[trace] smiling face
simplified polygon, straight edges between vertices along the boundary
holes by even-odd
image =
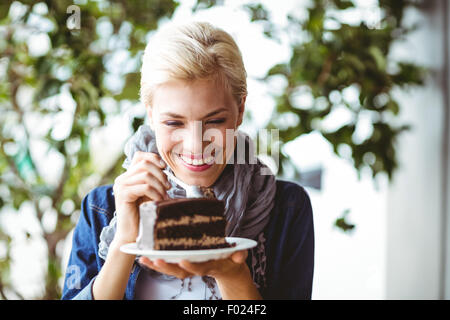
[[[152,106],[147,108],[150,124],[155,133],[158,151],[163,159],[172,169],[175,175],[187,184],[203,186],[211,186],[217,179],[225,168],[226,164],[234,149],[235,141],[233,134],[227,137],[227,128],[235,131],[242,122],[245,100],[245,96],[239,106],[228,89],[219,81],[202,79],[191,81],[172,80],[158,86],[154,93]]]

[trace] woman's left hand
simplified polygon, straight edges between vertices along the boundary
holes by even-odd
[[[194,263],[184,260],[180,261],[178,264],[172,263],[167,263],[162,260],[157,259],[153,262],[142,256],[138,262],[152,269],[165,274],[174,276],[181,279],[194,276],[212,276],[216,281],[222,296],[223,300],[233,299],[237,300],[250,299],[254,300],[262,298],[253,281],[249,268],[245,262],[247,258],[248,254],[247,250],[243,250],[234,253],[226,259],[214,260],[198,263]]]
[[[160,259],[152,261],[145,257],[140,257],[139,262],[145,266],[161,273],[174,276],[181,279],[194,276],[209,276],[213,277],[218,281],[234,278],[244,272],[247,267],[245,263],[248,254],[246,249],[234,253],[228,258],[197,263],[190,262],[186,260],[183,260],[178,263],[168,263]]]

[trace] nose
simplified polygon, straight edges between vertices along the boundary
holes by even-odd
[[[194,121],[187,131],[185,136],[183,140],[183,154],[196,158],[198,157],[202,158],[203,146],[203,128],[202,121]]]

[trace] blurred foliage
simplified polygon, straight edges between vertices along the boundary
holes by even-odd
[[[405,27],[403,21],[404,9],[417,3],[403,0],[379,0],[379,8],[372,8],[380,13],[379,21],[372,24],[363,21],[358,25],[350,25],[339,20],[339,12],[354,9],[354,2],[347,0],[315,0],[308,10],[308,17],[303,20],[292,15],[288,16],[290,32],[301,34],[304,41],[292,42],[292,56],[290,61],[272,67],[265,78],[280,77],[287,83],[282,93],[276,97],[277,104],[268,128],[278,128],[282,145],[304,134],[319,132],[332,146],[335,153],[351,160],[359,175],[362,168],[370,168],[373,176],[383,172],[391,179],[397,164],[395,145],[397,137],[404,131],[409,129],[409,125],[394,125],[401,108],[392,93],[395,88],[403,89],[412,85],[423,85],[425,70],[421,67],[407,61],[395,61],[389,56],[393,43],[403,40],[407,34],[415,30],[417,26]],[[336,128],[331,129],[325,125],[327,118],[338,112],[347,115],[350,120]],[[257,21],[261,16],[268,33],[276,37],[276,26],[271,25],[268,16],[258,12],[264,9],[259,6],[252,8]],[[283,151],[280,155],[281,168],[291,165]],[[366,133],[358,132],[358,126],[362,123],[361,119],[365,119]],[[293,118],[292,125],[282,125],[287,116]],[[352,100],[351,94],[357,98]]]
[[[75,1],[81,10],[80,29],[71,29],[67,22],[71,14],[66,9],[74,3],[68,0],[22,1],[0,1],[0,208],[18,213],[26,205],[32,207],[41,232],[23,231],[25,242],[43,238],[47,246],[47,270],[45,290],[42,299],[54,299],[60,297],[61,253],[57,246],[66,237],[77,221],[83,196],[93,187],[112,182],[122,171],[123,154],[114,160],[111,166],[98,175],[90,151],[90,137],[95,129],[105,126],[109,118],[121,112],[118,108],[111,110],[103,105],[104,99],[116,102],[138,100],[140,59],[149,33],[156,28],[159,20],[170,18],[178,3],[170,0],[127,1],[121,0]],[[281,33],[303,34],[302,41],[291,41],[292,57],[288,62],[272,67],[264,80],[269,81],[276,77],[284,79],[286,86],[281,94],[276,97],[277,105],[268,127],[279,129],[282,145],[312,131],[320,132],[331,144],[338,155],[343,144],[350,149],[355,168],[371,167],[374,176],[384,171],[390,178],[396,167],[395,140],[408,127],[392,125],[401,108],[392,96],[392,89],[422,82],[424,70],[408,62],[394,62],[388,58],[392,43],[401,39],[413,29],[402,27],[403,10],[410,4],[406,1],[379,0],[382,18],[377,27],[362,24],[355,26],[343,23],[330,14],[351,9],[354,3],[344,0],[314,0],[308,10],[308,16],[304,19],[289,15],[289,30],[282,30],[271,22],[271,15],[261,3],[242,4],[254,23],[262,24],[264,34],[278,42]],[[0,248],[7,248],[0,253],[0,295],[2,299],[23,298],[11,281],[12,250],[16,241],[0,215]],[[48,181],[42,163],[36,163],[35,148],[45,148],[47,155],[58,155],[65,161],[58,181]],[[352,115],[352,121],[332,131],[326,130],[321,124],[335,109],[346,108]],[[371,133],[360,142],[355,135],[358,124],[362,116],[371,118]],[[200,10],[223,4],[223,0],[198,0],[192,10]],[[42,49],[48,41],[49,50],[36,54],[32,49],[32,38],[40,39]],[[345,91],[352,87],[358,94],[356,101],[345,101]],[[128,56],[120,66],[110,64],[117,52]],[[130,124],[132,132],[143,122],[142,117],[135,117]],[[288,164],[287,155],[281,152],[280,175]],[[311,105],[302,105],[299,94],[311,95]],[[63,136],[59,124],[68,114],[70,119]],[[295,117],[295,125],[286,125],[285,116]],[[49,228],[48,221],[53,214],[56,221]],[[31,91],[31,98],[24,104],[25,97]]]
[[[406,8],[417,5],[418,1],[396,0],[378,0],[378,7],[373,8],[372,14],[379,13],[378,21],[368,22],[362,21],[357,25],[352,25],[342,22],[339,18],[339,13],[356,8],[351,0],[314,0],[308,10],[307,19],[300,19],[294,15],[288,16],[290,33],[300,34],[301,40],[291,43],[292,53],[290,61],[272,67],[267,74],[265,80],[275,77],[282,78],[286,84],[282,93],[276,97],[276,107],[267,128],[279,128],[281,152],[278,156],[280,165],[278,174],[283,174],[288,166],[297,181],[302,176],[283,150],[282,146],[302,135],[318,131],[331,145],[336,154],[351,161],[359,175],[364,168],[370,168],[373,177],[380,173],[386,174],[391,181],[394,172],[398,165],[396,156],[396,141],[399,135],[410,127],[406,124],[395,124],[401,107],[392,94],[395,88],[404,89],[412,85],[422,85],[426,74],[425,68],[406,61],[396,61],[390,57],[392,43],[402,41],[407,34],[415,30],[417,25],[404,27],[403,16]],[[249,7],[253,20],[263,22],[266,36],[277,39],[278,30],[270,21],[270,16],[260,4]],[[348,208],[335,220],[335,226],[346,233],[355,229],[355,225],[347,222]],[[336,115],[346,113],[349,121],[331,129],[326,124],[327,119]],[[358,130],[360,126],[369,128]],[[287,123],[286,119],[295,119]]]
[[[66,0],[22,1],[1,1],[0,6],[0,126],[1,130],[0,167],[0,207],[18,211],[24,203],[30,202],[42,231],[41,235],[25,232],[28,238],[43,237],[47,243],[48,253],[46,284],[42,299],[60,298],[61,258],[57,251],[57,244],[66,237],[76,222],[83,197],[90,187],[113,182],[114,178],[121,173],[122,156],[93,183],[89,182],[95,174],[89,147],[89,138],[94,129],[104,126],[111,114],[102,107],[102,99],[109,98],[116,100],[138,100],[140,57],[145,46],[147,33],[156,28],[159,20],[165,17],[170,18],[178,4],[172,0],[130,1],[80,1],[80,30],[66,23],[73,12],[67,13],[67,8],[74,3]],[[48,154],[56,153],[64,157],[64,167],[57,182],[49,183],[32,156],[31,147],[37,141],[43,142]],[[0,241],[8,250],[0,259],[0,294],[3,299],[22,298],[11,282],[10,272],[11,260],[10,249],[15,246],[11,236],[0,223]],[[137,61],[133,67],[119,66],[120,71],[109,71],[108,64],[117,50],[127,50],[131,61]],[[32,37],[39,37],[44,43],[48,39],[49,49],[44,53],[34,54],[30,49]],[[66,135],[57,134],[57,125],[63,115],[70,114]],[[124,90],[108,86],[108,82],[114,76],[125,79]],[[50,228],[45,226],[45,220],[52,212],[56,214],[54,226]],[[28,90],[32,92],[32,97],[26,105],[21,104],[21,95]],[[29,133],[37,130],[36,126],[40,127],[40,135]],[[63,103],[73,101],[74,108]],[[32,123],[33,118],[42,120]],[[61,99],[62,94],[69,98]]]
[[[355,226],[354,224],[350,223],[347,221],[347,217],[348,215],[351,211],[350,209],[346,209],[342,212],[342,216],[335,221],[335,226],[337,227],[341,230],[345,232],[349,232],[354,230]]]

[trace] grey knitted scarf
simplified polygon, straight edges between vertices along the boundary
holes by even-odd
[[[225,215],[227,222],[226,236],[231,236],[248,238],[257,241],[258,245],[250,251],[251,264],[253,279],[257,287],[265,286],[265,272],[266,262],[263,231],[270,217],[270,213],[273,207],[276,188],[275,177],[271,174],[267,174],[270,170],[257,158],[252,158],[252,152],[255,148],[252,139],[242,131],[238,131],[237,139],[245,142],[245,153],[235,152],[226,166],[223,172],[212,186],[213,191],[217,199],[225,201]],[[130,165],[136,151],[153,152],[158,154],[154,132],[146,125],[142,125],[132,137],[127,141],[124,150],[127,157],[122,166],[127,169]],[[100,235],[99,254],[102,258],[106,258],[107,250],[115,232],[115,219],[114,217],[109,226],[105,227]],[[167,192],[170,198],[177,198],[189,196],[184,188],[171,179],[168,175],[172,187]],[[168,169],[173,176],[173,171]]]

